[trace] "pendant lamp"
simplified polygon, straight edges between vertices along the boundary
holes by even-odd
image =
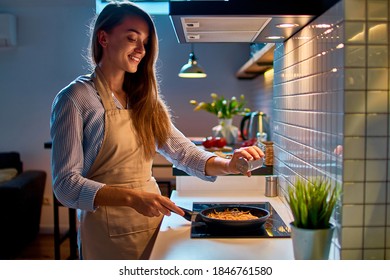
[[[179,77],[184,78],[205,78],[207,75],[204,71],[202,67],[197,63],[196,57],[194,53],[194,48],[192,43],[191,45],[191,54],[190,52],[188,63],[183,66],[180,71],[178,75]]]

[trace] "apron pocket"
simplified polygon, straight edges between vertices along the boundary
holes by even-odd
[[[148,217],[143,215],[139,213],[134,209],[130,207],[123,206],[117,207],[106,206],[106,215],[108,232],[110,237],[125,235],[133,233],[146,231],[157,228],[162,219],[162,215],[159,217]],[[140,187],[135,184],[130,186],[133,189],[138,189],[142,191],[161,194],[156,181],[152,176],[151,179]]]
[[[148,217],[138,213],[137,211],[132,208],[126,207],[110,207],[106,206],[107,221],[108,233],[110,237],[132,234],[130,233],[134,233],[146,231],[157,228],[162,219],[162,216],[158,217]]]

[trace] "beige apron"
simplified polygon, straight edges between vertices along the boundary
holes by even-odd
[[[137,143],[135,130],[132,123],[131,111],[117,109],[111,94],[99,68],[96,69],[92,77],[105,109],[105,123],[104,136],[101,148],[87,176],[90,179],[116,187],[126,187],[146,192],[160,193],[157,183],[151,175],[152,160],[145,160],[142,154],[142,149]],[[140,214],[131,207],[121,207],[101,206],[94,212],[82,211],[80,217],[80,226],[81,250],[83,259],[140,259],[147,258],[147,251],[154,240],[154,236],[163,216],[150,218]]]

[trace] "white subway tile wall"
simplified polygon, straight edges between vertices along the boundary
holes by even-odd
[[[332,218],[338,227],[334,238],[335,252],[331,258],[352,259],[390,259],[390,185],[389,181],[390,167],[390,129],[389,110],[390,106],[389,33],[390,0],[342,0],[286,42],[276,46],[274,56],[273,131],[275,162],[275,172],[280,175],[281,199],[285,196],[287,188],[293,184],[296,178],[307,178],[318,176],[329,178],[334,186],[342,186],[343,195]],[[344,148],[341,156],[334,151],[339,146]]]

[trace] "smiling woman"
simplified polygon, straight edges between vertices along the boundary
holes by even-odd
[[[79,237],[80,252],[79,256],[84,259],[144,259],[148,257],[163,215],[171,215],[172,211],[180,215],[185,213],[167,197],[163,196],[151,171],[153,158],[157,151],[177,167],[204,180],[215,181],[215,176],[240,172],[235,166],[239,157],[258,158],[265,156],[258,147],[249,147],[237,150],[231,159],[223,159],[197,147],[172,124],[168,108],[160,95],[156,75],[155,65],[158,54],[158,41],[154,23],[151,17],[135,4],[127,1],[107,4],[97,17],[92,28],[90,51],[92,74],[80,76],[58,93],[53,103],[51,120],[53,191],[61,205],[80,210]]]

